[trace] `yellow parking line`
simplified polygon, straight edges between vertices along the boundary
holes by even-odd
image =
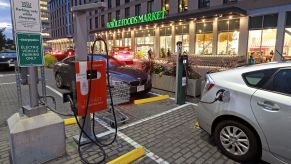
[[[144,156],[145,152],[143,147],[139,147],[135,149],[115,159],[107,163],[108,164],[128,164],[134,161],[143,156]]]
[[[74,116],[73,118],[70,118],[64,119],[64,125],[66,126],[67,125],[76,124],[76,120]]]
[[[152,102],[163,100],[171,98],[168,96],[170,95],[163,95],[159,96],[148,98],[136,100],[134,100],[134,104],[142,104]]]

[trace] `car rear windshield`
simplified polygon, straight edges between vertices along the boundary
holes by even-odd
[[[277,69],[266,69],[268,70],[263,70],[251,72],[245,73],[242,75],[245,82],[248,86],[259,88],[262,88],[267,81],[269,80],[276,70]]]

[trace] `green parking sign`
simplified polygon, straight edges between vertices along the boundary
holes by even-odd
[[[42,66],[44,63],[43,56],[42,43],[42,39],[41,34],[25,33],[17,33],[16,36],[16,41],[17,57],[18,65],[21,67],[38,66]]]

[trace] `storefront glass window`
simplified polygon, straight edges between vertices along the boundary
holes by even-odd
[[[189,52],[189,26],[188,24],[186,25],[181,25],[175,26],[175,35],[176,33],[175,40],[176,42],[181,41],[182,43],[182,48],[183,52],[189,53],[187,52]],[[175,50],[177,53],[177,47],[176,45]]]
[[[222,55],[237,55],[238,53],[239,32],[239,19],[232,19],[228,20],[222,20],[218,21],[218,49],[217,54]]]
[[[147,54],[150,49],[153,51],[154,51],[154,43],[155,33],[153,29],[148,29],[150,30],[140,30],[135,32],[136,49],[136,53],[137,51],[141,51],[145,59],[146,57],[147,59]]]
[[[254,17],[250,17],[249,30],[248,52],[248,59],[252,58],[254,59],[254,63],[262,63],[269,62],[274,60],[275,48],[276,38],[277,28],[276,30],[277,22],[277,14],[269,14],[271,15],[258,16]],[[285,43],[286,41],[286,34],[285,36]],[[285,46],[284,49],[285,51]]]
[[[210,55],[212,54],[212,50],[213,32],[213,24],[212,22],[208,22],[206,23],[197,23],[196,26],[196,41],[195,46],[196,44],[195,50],[195,54],[198,55]]]
[[[169,0],[161,0],[161,8],[162,10],[166,10],[167,12],[167,16],[169,14],[169,10],[170,8],[169,4]]]
[[[125,45],[124,46],[132,47],[131,46],[131,32],[125,32],[124,35],[124,41]]]
[[[179,13],[184,12],[188,10],[188,0],[179,0],[178,3],[178,11],[181,12]]]
[[[116,33],[115,44],[115,46],[122,46],[122,33]]]
[[[291,59],[291,12],[287,12],[286,26],[285,31],[284,46],[283,52],[283,56],[288,59]]]
[[[105,46],[103,42],[96,42],[95,47],[94,51],[95,49],[95,53],[105,53]],[[103,34],[99,34],[98,36],[106,40],[106,36],[103,32]]]
[[[113,35],[114,34],[110,33],[108,35],[107,45],[108,43],[108,51],[111,51],[112,50],[113,42]]]
[[[171,46],[172,42],[171,31],[171,27],[166,27],[164,28],[160,28],[160,46],[161,50],[160,50],[161,52],[160,52],[162,56],[162,53],[168,53],[166,52],[170,51],[170,53],[172,53]],[[166,54],[163,54],[164,55]]]

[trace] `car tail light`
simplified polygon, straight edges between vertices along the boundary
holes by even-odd
[[[214,81],[213,81],[209,75],[207,75],[206,78],[205,90],[206,92],[212,89],[215,85]]]

